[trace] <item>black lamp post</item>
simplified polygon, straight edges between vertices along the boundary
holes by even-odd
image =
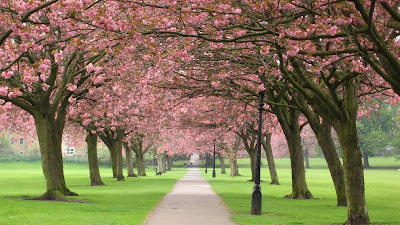
[[[213,142],[214,146],[214,157],[213,161],[214,159],[213,164],[213,169],[212,178],[215,178],[216,177],[215,166],[215,155],[216,157],[215,153],[216,155],[215,150],[216,141],[214,138]]]
[[[259,103],[258,105],[259,115],[257,139],[257,157],[256,164],[255,179],[255,183],[253,189],[252,197],[251,210],[251,215],[261,215],[262,204],[262,198],[260,182],[260,175],[261,153],[261,146],[262,118],[263,104],[264,106],[263,100],[265,92],[265,88],[260,88],[258,93],[259,95]]]
[[[205,166],[206,164],[205,173],[207,173],[207,169],[208,159],[208,155],[206,152],[206,156],[204,157],[206,157],[206,161]]]

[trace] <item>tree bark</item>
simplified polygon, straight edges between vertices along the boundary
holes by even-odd
[[[342,153],[344,173],[344,179],[346,194],[346,198],[348,213],[348,218],[345,224],[370,224],[366,203],[365,196],[364,175],[363,171],[362,154],[360,149],[356,127],[356,122],[358,109],[357,86],[358,81],[354,80],[343,82],[343,91],[344,93],[343,100],[340,105],[342,110],[340,115],[333,114],[325,111],[322,115],[329,119],[328,122],[330,122],[336,131],[340,145]]]
[[[172,158],[170,156],[166,155],[167,169],[167,171],[171,171],[172,169]]]
[[[248,154],[250,158],[251,169],[252,175],[252,179],[248,181],[255,181],[256,165],[257,158],[256,145],[256,135],[252,135],[252,133],[247,130],[242,129],[238,134],[242,140],[246,151]],[[251,129],[249,126],[247,129]]]
[[[90,174],[91,186],[100,186],[105,185],[102,181],[100,176],[98,160],[97,153],[97,134],[92,134],[90,130],[87,130],[86,143],[87,141],[88,157],[89,168]]]
[[[230,172],[231,170],[230,175],[233,176],[240,176],[239,172],[238,171],[237,159],[230,159]]]
[[[344,180],[344,173],[343,168],[332,139],[331,126],[324,119],[317,129],[313,129],[325,158],[333,181],[336,193],[337,199],[337,206],[347,206],[346,199],[346,194]]]
[[[115,131],[111,131],[105,130],[103,135],[99,135],[99,136],[103,142],[108,148],[110,153],[111,165],[112,166],[113,178],[117,178],[118,181],[122,181],[124,180],[123,171],[123,164],[122,149],[122,145],[123,131],[117,130],[115,135]]]
[[[135,151],[135,154],[136,164],[138,176],[146,176],[145,166],[144,162],[144,158],[142,154],[140,154],[141,152],[136,153]]]
[[[286,138],[288,145],[291,164],[292,178],[292,193],[285,196],[285,198],[296,199],[312,199],[313,197],[307,186],[305,174],[304,162],[302,146],[300,134],[300,128],[298,119],[300,114],[297,109],[289,108],[275,107],[274,111],[278,118],[279,123],[280,123]]]
[[[65,122],[65,116],[63,121],[57,121],[53,118],[45,117],[41,115],[43,114],[39,113],[34,114],[34,119],[38,137],[42,162],[42,167],[44,175],[46,182],[46,192],[38,199],[51,200],[55,200],[66,201],[65,196],[77,196],[77,194],[69,190],[66,186],[63,170],[62,147],[62,137],[63,129]],[[60,117],[63,115],[59,115]]]
[[[127,171],[128,175],[126,176],[131,177],[136,177],[138,176],[134,173],[133,166],[132,151],[128,146],[128,145],[124,143],[124,147],[126,154]]]
[[[304,152],[303,152],[305,163],[305,168],[308,168],[306,169],[310,168],[309,159],[309,153],[308,148],[304,148]]]
[[[267,133],[265,136],[265,140],[262,140],[262,144],[267,157],[268,165],[271,178],[271,183],[269,184],[275,185],[279,185],[278,175],[277,174],[273,156],[272,152],[271,141],[272,133]]]
[[[221,168],[221,174],[226,174],[225,166],[224,161],[224,157],[221,155],[219,155],[219,157]]]
[[[124,181],[123,168],[123,164],[122,147],[122,135],[117,135],[117,138],[115,142],[115,150],[117,157],[117,181]]]
[[[165,173],[166,171],[166,165],[165,161],[166,163],[165,153],[161,153],[163,154],[159,154],[157,157],[158,161],[158,172]]]

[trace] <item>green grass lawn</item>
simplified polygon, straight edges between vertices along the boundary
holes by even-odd
[[[203,176],[209,180],[214,191],[223,198],[232,214],[232,220],[238,224],[302,224],[306,225],[319,224],[343,224],[347,218],[347,209],[345,208],[336,206],[336,198],[334,189],[329,172],[326,168],[326,162],[322,159],[313,158],[310,161],[311,168],[306,170],[306,175],[308,186],[310,190],[316,199],[312,200],[292,200],[282,198],[287,194],[291,194],[291,176],[289,164],[289,159],[276,159],[277,169],[278,174],[281,185],[277,186],[273,185],[269,185],[270,176],[266,165],[263,167],[261,172],[262,180],[266,181],[261,183],[263,196],[262,203],[262,211],[264,215],[260,216],[250,216],[251,196],[252,190],[254,183],[246,181],[251,179],[250,168],[247,167],[248,159],[240,159],[238,163],[246,168],[239,167],[239,172],[242,176],[233,178],[229,176],[229,169],[227,169],[227,174],[220,174],[220,168],[216,170],[217,174],[217,178],[211,178],[211,172],[204,174],[204,169],[202,169]],[[396,169],[381,169],[371,169],[365,170],[366,195],[367,206],[370,218],[373,224],[387,224],[400,225],[400,172]],[[392,158],[375,157],[370,159],[370,163],[372,167],[395,167],[400,168],[400,161],[396,161]]]
[[[55,224],[99,224],[103,225],[110,224],[120,225],[127,224],[142,224],[149,213],[159,202],[164,195],[172,190],[173,186],[177,180],[183,177],[187,170],[186,169],[176,168],[160,176],[155,176],[154,171],[150,168],[147,169],[147,177],[127,178],[125,182],[118,182],[111,177],[111,168],[103,167],[100,170],[103,182],[108,186],[94,187],[90,187],[89,173],[87,165],[71,164],[64,165],[66,183],[69,188],[80,195],[80,196],[70,198],[91,202],[89,203],[75,203],[61,202],[39,201],[17,200],[12,198],[35,197],[45,193],[45,182],[42,173],[40,162],[8,162],[6,163],[0,163],[0,225],[6,225],[13,224],[17,225],[26,224],[54,225]]]

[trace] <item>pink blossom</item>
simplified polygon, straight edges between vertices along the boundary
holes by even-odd
[[[258,92],[262,92],[266,90],[264,83],[261,83],[258,88]]]
[[[269,53],[270,47],[269,45],[263,45],[262,47],[261,45],[260,54],[265,55],[267,55]]]
[[[0,95],[3,96],[7,96],[8,92],[8,87],[0,87]]]
[[[26,52],[27,51],[29,46],[28,43],[23,43],[25,44],[21,44],[20,47],[20,51],[22,52]]]
[[[43,91],[47,91],[50,86],[51,85],[45,84],[47,83],[43,83],[41,84],[42,88]]]
[[[76,90],[77,88],[77,86],[72,84],[68,84],[67,86],[67,90],[72,92]]]
[[[218,81],[212,81],[211,83],[214,88],[218,88],[220,86],[220,82]]]
[[[287,52],[286,52],[288,56],[296,56],[299,50],[295,51],[297,50],[287,50]]]
[[[38,72],[43,74],[44,73],[51,67],[50,65],[51,63],[49,59],[45,59],[41,65],[39,66],[38,71]]]
[[[13,75],[13,72],[11,71],[8,71],[4,72],[0,75],[6,79],[10,79]]]
[[[337,32],[338,27],[336,25],[334,26],[333,26],[329,29],[327,31],[328,34],[332,36],[334,36]]]
[[[76,102],[76,98],[70,97],[68,100],[69,103],[73,103]]]
[[[91,63],[89,63],[86,67],[86,71],[88,72],[92,72],[95,68],[93,64]]]
[[[63,56],[63,52],[62,51],[58,53],[55,53],[54,56],[55,60],[57,63],[60,62]]]

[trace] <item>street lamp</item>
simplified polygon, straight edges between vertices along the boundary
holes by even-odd
[[[216,141],[214,138],[213,142],[214,146],[214,157],[213,161],[214,159],[213,165],[213,169],[212,178],[215,178],[216,177],[215,166],[215,155],[216,157],[215,153],[216,155],[215,150]]]
[[[263,104],[264,106],[263,100],[265,92],[265,88],[263,82],[258,89],[259,99],[258,109],[259,111],[259,115],[257,139],[257,153],[255,177],[255,183],[253,189],[251,207],[251,215],[261,215],[262,204],[262,198],[260,182],[260,175],[261,153],[261,146],[262,118]]]

